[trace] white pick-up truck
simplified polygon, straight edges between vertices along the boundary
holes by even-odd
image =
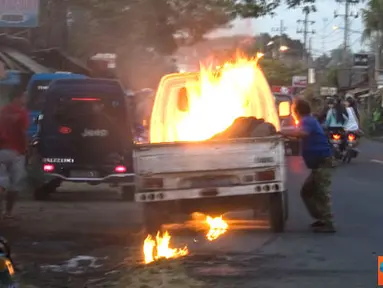
[[[278,135],[267,137],[195,142],[155,143],[137,145],[134,153],[136,177],[136,189],[135,200],[144,204],[145,225],[149,233],[154,233],[159,230],[164,223],[172,223],[176,214],[189,214],[193,212],[199,212],[211,215],[219,215],[232,210],[244,210],[251,209],[255,211],[269,207],[269,216],[271,229],[276,232],[283,232],[287,216],[287,196],[284,148],[284,140]]]

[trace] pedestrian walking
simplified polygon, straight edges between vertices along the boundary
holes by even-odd
[[[306,165],[310,172],[301,189],[301,196],[306,207],[312,218],[316,220],[310,225],[315,232],[335,232],[331,205],[330,190],[331,182],[332,150],[325,133],[318,120],[311,115],[311,109],[309,103],[299,98],[294,104],[295,112],[301,123],[301,129],[281,132],[286,136],[291,137],[298,137],[302,139],[302,156]]]
[[[13,88],[10,94],[11,102],[0,109],[0,208],[3,209],[4,199],[5,201],[5,212],[1,215],[7,218],[11,217],[17,194],[23,190],[26,183],[25,155],[27,148],[27,136],[26,132],[28,127],[28,115],[26,109],[24,108],[25,100],[25,96],[21,87],[18,86]]]

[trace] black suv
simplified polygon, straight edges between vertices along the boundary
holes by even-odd
[[[38,131],[31,143],[28,155],[28,163],[34,172],[39,171],[38,176],[33,178],[35,199],[44,200],[59,187],[62,181],[83,182],[95,185],[102,183],[108,183],[114,186],[122,186],[122,197],[127,200],[134,200],[134,192],[133,145],[132,128],[130,122],[124,92],[118,81],[113,80],[99,79],[65,79],[54,81],[46,92],[46,101],[38,121]]]

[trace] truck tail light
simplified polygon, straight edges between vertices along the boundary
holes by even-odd
[[[255,173],[255,181],[271,181],[275,180],[275,172],[274,170],[271,170],[267,171],[262,171]]]
[[[143,181],[143,187],[146,189],[162,189],[164,185],[163,184],[163,178],[144,178]]]

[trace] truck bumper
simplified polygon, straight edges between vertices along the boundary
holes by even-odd
[[[269,193],[282,192],[286,189],[283,182],[269,182],[269,183],[249,185],[246,185],[227,187],[199,188],[194,189],[174,190],[155,191],[149,192],[137,192],[135,196],[135,202],[143,202],[147,203],[152,202],[175,201],[179,200],[183,200],[202,199],[207,198],[211,199],[223,197],[242,196],[247,196],[259,194],[265,194]]]

